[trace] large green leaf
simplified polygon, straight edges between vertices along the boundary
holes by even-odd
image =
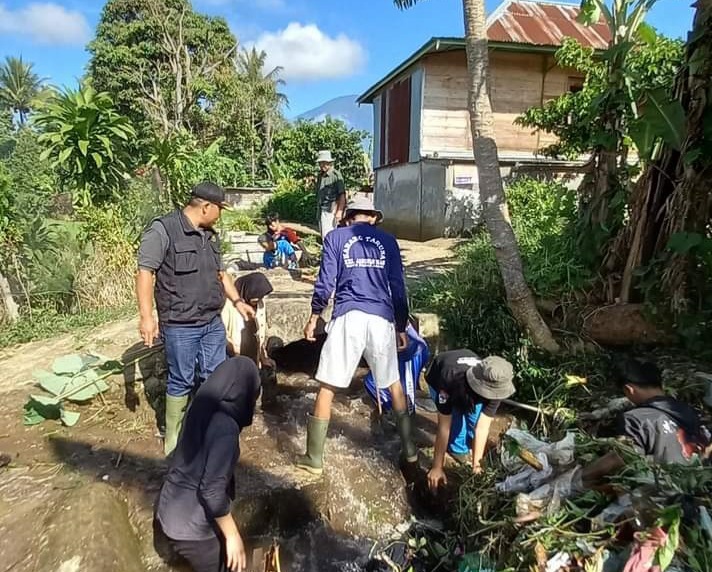
[[[631,123],[629,130],[629,135],[636,147],[640,158],[650,162],[656,154],[656,150],[660,147],[660,139],[653,126],[650,122],[643,119],[639,119]]]
[[[65,410],[63,407],[60,414],[60,419],[65,426],[70,427],[74,426],[78,421],[80,417],[80,413],[78,412]]]
[[[81,140],[78,142],[78,146],[82,154],[82,155],[87,156],[89,145],[89,141],[85,140]]]
[[[62,376],[43,370],[36,370],[33,375],[43,389],[56,396],[61,394],[67,384],[70,380],[70,378],[66,376]]]
[[[96,371],[92,369],[86,371],[75,377],[70,381],[65,388],[64,394],[68,401],[77,402],[84,402],[89,400],[99,393],[107,390],[108,386],[104,380],[99,380]],[[96,380],[97,383],[89,384],[89,382]]]
[[[686,135],[685,118],[685,112],[680,102],[676,100],[670,100],[664,90],[647,91],[642,116],[642,120],[649,123],[649,127],[656,136],[660,137],[675,150],[681,150]]]
[[[67,147],[61,151],[58,158],[58,162],[60,165],[64,163],[68,159],[72,152],[72,148],[71,147]]]
[[[673,560],[676,552],[679,546],[680,536],[679,532],[680,522],[680,511],[678,507],[671,507],[665,510],[662,520],[668,520],[662,524],[667,524],[667,537],[665,543],[657,549],[655,559],[661,571],[663,572],[669,567]]]
[[[61,418],[62,407],[60,403],[55,399],[37,395],[31,395],[24,407],[23,423],[26,425],[32,425],[40,423],[45,420],[50,419],[57,420]]]
[[[85,366],[84,361],[80,355],[72,354],[59,357],[54,360],[52,368],[55,373],[59,375],[68,374],[73,375],[79,373]]]

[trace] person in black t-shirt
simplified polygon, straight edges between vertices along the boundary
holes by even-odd
[[[511,396],[515,391],[512,365],[502,357],[492,356],[481,360],[475,353],[467,349],[459,349],[440,353],[433,361],[425,377],[438,411],[438,424],[433,465],[428,474],[429,487],[434,491],[442,484],[446,484],[447,480],[443,469],[446,450],[460,462],[466,461],[472,444],[472,464],[474,473],[479,473],[491,422],[502,400]]]
[[[696,454],[703,458],[707,457],[710,444],[710,434],[693,408],[666,394],[663,388],[660,371],[654,364],[633,359],[628,359],[617,367],[616,381],[627,398],[634,404],[634,408],[620,415],[617,424],[617,431],[619,438],[629,441],[641,454],[651,457],[658,464],[688,463]],[[617,453],[613,452],[602,457],[584,469],[582,477],[584,482],[594,481],[603,476],[613,473],[622,467],[624,463]]]

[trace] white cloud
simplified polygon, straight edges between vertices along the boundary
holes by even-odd
[[[282,78],[289,80],[315,80],[350,76],[360,71],[366,60],[366,52],[360,43],[343,34],[333,37],[328,36],[313,24],[304,25],[294,21],[281,31],[261,33],[254,45],[267,53],[266,68],[271,69],[279,65],[284,68]]]
[[[13,11],[0,4],[0,35],[12,35],[27,36],[36,43],[50,45],[84,45],[91,36],[89,24],[81,12],[68,9],[58,4],[47,2],[28,3],[28,5]]]

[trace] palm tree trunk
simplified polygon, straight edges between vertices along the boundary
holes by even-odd
[[[470,120],[475,163],[477,167],[480,196],[483,204],[484,219],[491,238],[502,277],[510,310],[521,326],[530,336],[535,345],[549,352],[557,352],[559,347],[536,307],[534,298],[525,280],[519,249],[509,216],[500,172],[491,106],[487,89],[488,61],[488,46],[486,34],[484,0],[463,0],[467,60],[470,77],[469,100]]]

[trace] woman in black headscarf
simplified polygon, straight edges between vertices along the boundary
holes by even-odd
[[[199,388],[188,410],[170,468],[162,487],[157,505],[156,517],[175,550],[189,562],[195,572],[243,571],[246,567],[246,554],[240,534],[230,511],[231,501],[234,497],[234,469],[239,457],[239,435],[242,429],[251,425],[257,400],[260,392],[260,378],[256,365],[248,358],[238,356],[224,361]]]
[[[227,350],[229,355],[244,355],[250,357],[258,364],[272,365],[266,354],[265,346],[266,310],[264,300],[274,289],[264,273],[254,272],[238,278],[235,282],[235,286],[241,298],[250,304],[255,310],[255,318],[247,323],[228,300],[222,312],[222,318],[225,325],[227,337]]]

